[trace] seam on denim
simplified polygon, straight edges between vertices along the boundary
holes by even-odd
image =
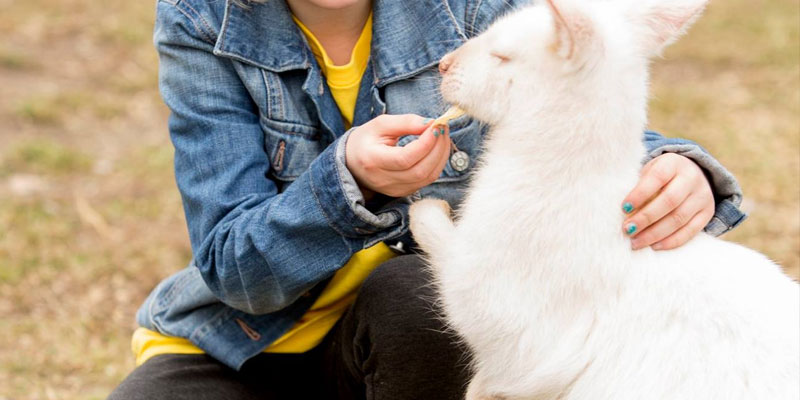
[[[292,65],[275,68],[270,67],[265,64],[257,62],[249,58],[243,56],[239,54],[226,51],[219,50],[215,50],[213,54],[222,56],[264,69],[274,72],[283,72],[288,71],[305,69],[309,68],[308,64],[297,66]]]
[[[206,332],[200,333],[205,328],[215,323],[217,323],[217,327],[222,324],[217,322],[222,318],[224,314],[230,314],[235,308],[228,306],[228,307],[224,307],[219,311],[208,319],[207,321],[196,328],[190,332],[187,339],[193,339],[199,341],[206,337],[214,328],[210,328],[206,329]],[[192,342],[196,344],[196,342]]]
[[[730,231],[733,227],[725,223],[723,220],[716,216],[713,216],[711,220],[703,229],[704,232],[713,236],[719,236]],[[710,227],[712,229],[706,229]]]
[[[332,220],[328,214],[327,211],[320,201],[314,181],[314,175],[313,171],[308,171],[309,175],[309,183],[312,194],[317,204],[320,209],[323,216],[330,227],[342,237],[347,237],[347,235],[342,231],[339,228]]]
[[[263,115],[259,115],[259,122],[262,122],[261,118],[268,124],[267,128],[271,131],[278,133],[301,138],[310,141],[319,141],[314,138],[320,134],[321,129],[315,126],[306,125],[300,122],[279,120],[272,118],[264,118]]]
[[[396,210],[392,209],[392,210],[387,211],[398,215],[398,219],[400,223],[396,228],[382,234],[378,234],[369,239],[365,240],[364,248],[370,247],[378,243],[386,240],[392,237],[397,237],[401,236],[404,230],[405,226],[402,220],[402,213]]]
[[[191,277],[191,275],[187,275],[176,280],[163,296],[159,299],[153,299],[148,308],[148,319],[156,330],[161,333],[166,334],[167,333],[161,324],[156,320],[155,316],[164,314],[168,307],[168,303],[171,303],[178,286],[182,287],[186,286],[183,282]],[[197,268],[193,260],[190,264],[189,268]],[[157,313],[155,307],[158,306]]]
[[[370,225],[374,225],[363,220],[357,213],[348,196],[348,193],[343,186],[342,177],[343,172],[340,170],[340,166],[338,161],[338,148],[333,148],[333,161],[334,166],[337,185],[347,201],[347,206],[351,211],[356,218],[364,223]],[[350,135],[346,135],[348,136],[343,139],[343,143],[339,144],[337,143],[337,147],[340,145],[346,148],[346,143],[349,139]]]
[[[241,287],[241,295],[248,308],[246,312],[251,313],[255,313],[255,309],[251,300],[251,296],[249,295],[249,291],[247,290],[247,286],[241,270],[237,262],[236,265],[237,275],[239,279],[239,283]]]
[[[187,11],[177,6],[177,3],[174,8],[185,16],[192,24],[202,40],[208,43],[214,45],[214,40],[207,36],[207,34],[199,27],[197,23]]]
[[[466,39],[466,36],[464,32],[461,28],[451,9],[447,0],[440,0],[445,9],[447,15],[454,26],[458,34],[464,39]]]
[[[217,36],[217,35],[214,29],[202,15],[200,12],[199,12],[194,8],[187,2],[182,0],[182,4],[184,4],[195,13],[200,21],[208,30],[207,32],[209,36],[212,40],[212,42],[214,41],[214,37]]]
[[[264,254],[260,253],[265,265],[270,272],[273,277],[276,277],[275,270],[272,265]],[[265,215],[269,214],[270,210],[275,202],[273,196],[273,200],[268,203],[264,211]],[[273,278],[274,284],[280,288],[281,292],[285,293],[285,289],[278,280]]]
[[[313,182],[313,173],[309,172],[309,180],[312,194],[317,204],[320,209],[323,216],[328,224],[340,237],[342,241],[347,248],[350,255],[343,258],[339,265],[343,265],[351,258],[353,253],[353,249],[350,243],[345,237],[349,237],[335,225],[327,214],[327,213],[319,199],[318,195],[317,195],[315,186]]]
[[[218,41],[215,44],[214,54],[224,56],[251,65],[274,72],[283,72],[291,70],[306,69],[311,68],[306,55],[303,65],[300,66],[292,65],[276,67],[276,66],[271,67],[251,59],[239,54],[221,50],[224,45],[227,35],[227,28],[230,10],[234,2],[227,2],[222,23]]]
[[[273,85],[271,76],[268,74],[272,73],[264,69],[258,68],[261,72],[262,78],[264,80],[267,93],[267,115],[269,119],[277,119],[281,120],[285,119],[285,111],[283,107],[283,95],[279,85]],[[276,97],[275,103],[278,115],[273,115],[273,96]]]
[[[382,218],[376,214],[372,213],[364,207],[360,206],[369,213],[375,216],[376,220],[374,223],[366,220],[361,216],[356,208],[358,205],[358,201],[353,204],[350,197],[348,197],[348,191],[344,188],[343,179],[344,172],[341,171],[338,155],[338,148],[334,148],[334,163],[336,171],[337,183],[340,189],[344,195],[347,201],[347,205],[353,214],[357,219],[365,224],[378,230],[383,230],[387,228],[378,224]],[[346,140],[344,140],[344,143],[340,144],[344,147],[346,146]],[[349,135],[343,139],[349,139]],[[352,172],[346,172],[352,176]]]
[[[226,5],[220,29],[220,33],[219,33],[217,42],[214,47],[218,46],[220,48],[222,47],[226,38],[227,31],[228,26],[228,22],[230,11],[233,2],[227,2]]]
[[[173,5],[177,4],[179,0],[157,0],[160,2],[164,2]]]
[[[268,77],[266,75],[266,71],[262,69],[258,69],[261,73],[262,79],[263,79],[266,92],[266,110],[267,118],[273,119],[272,110],[272,94]]]
[[[161,296],[160,306],[167,307],[168,303],[172,302],[176,292],[180,289],[183,289],[186,285],[186,281],[192,277],[191,273],[183,276],[181,276],[175,280],[163,296]],[[194,267],[194,261],[190,264]],[[199,272],[199,270],[195,265],[195,269]]]
[[[404,74],[393,76],[383,81],[376,82],[376,87],[384,87],[389,84],[412,77],[421,73],[428,69],[438,65],[439,61],[440,60],[436,59],[429,63],[418,68],[408,72]]]
[[[466,31],[470,33],[472,37],[476,36],[477,32],[476,22],[479,11],[482,4],[482,0],[478,0],[473,4],[475,4],[473,13],[471,17],[471,21],[465,21],[465,25],[467,25]],[[469,18],[469,16],[466,17]]]
[[[151,301],[148,307],[147,318],[153,328],[158,332],[162,333],[162,334],[166,333],[161,325],[156,320],[155,315],[156,315],[153,309],[155,306],[156,301]]]

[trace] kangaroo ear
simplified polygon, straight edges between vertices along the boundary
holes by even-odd
[[[664,48],[679,38],[701,15],[709,0],[634,0],[629,3],[630,15],[638,31],[637,35],[643,50],[648,57],[660,55]]]
[[[589,47],[595,36],[594,29],[591,20],[568,1],[558,0],[546,0],[546,4],[550,10],[553,17],[555,30],[555,38],[550,47],[553,52],[564,59],[571,60],[576,58]]]

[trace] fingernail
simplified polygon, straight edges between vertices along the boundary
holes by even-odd
[[[622,207],[624,213],[628,214],[632,212],[634,208],[631,202],[625,202]]]
[[[440,132],[439,128],[434,128],[433,132],[434,136],[434,137],[438,137],[440,133]]]
[[[431,118],[425,118],[422,122],[423,125],[427,125],[429,123],[434,119]]]
[[[637,231],[637,227],[635,223],[630,223],[626,225],[626,232],[628,235],[632,235],[633,234]]]

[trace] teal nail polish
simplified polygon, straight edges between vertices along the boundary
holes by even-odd
[[[623,211],[627,214],[628,214],[632,212],[634,208],[631,202],[625,202],[622,207]]]
[[[439,128],[434,128],[433,132],[434,136],[434,137],[438,137],[440,133],[440,132]]]
[[[637,227],[635,223],[629,223],[626,227],[626,232],[628,235],[632,235],[633,234],[637,231]]]

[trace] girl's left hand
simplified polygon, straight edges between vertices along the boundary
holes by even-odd
[[[623,224],[623,231],[632,238],[632,246],[634,250],[650,246],[656,250],[665,250],[679,247],[692,238],[706,226],[715,213],[715,200],[709,183],[700,167],[691,160],[683,156],[671,153],[666,153],[650,161],[644,166],[639,180],[636,186],[627,196],[623,202],[622,209],[628,215]]]

